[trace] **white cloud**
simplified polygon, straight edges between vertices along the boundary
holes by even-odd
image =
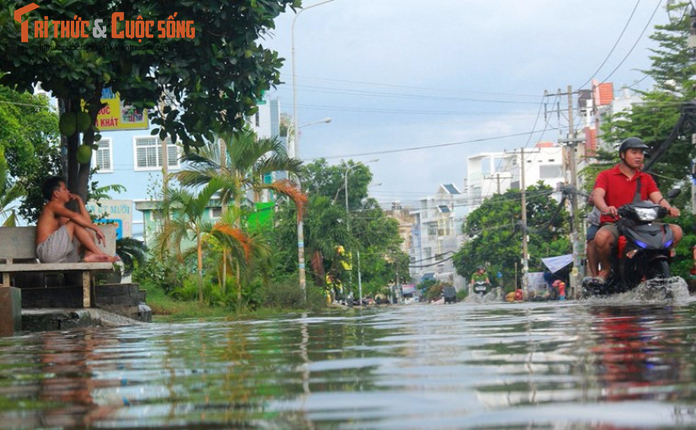
[[[503,136],[531,131],[544,89],[553,92],[584,84],[609,53],[633,9],[635,1],[565,0],[429,0],[337,0],[303,12],[296,21],[295,38],[299,119],[302,124],[330,115],[332,123],[304,128],[300,153],[305,158],[338,156]],[[482,151],[513,149],[527,144],[527,135],[425,150],[359,157],[356,162],[378,157],[380,162],[371,166],[382,200],[415,200],[415,193],[432,194],[441,182],[463,183],[466,157]],[[597,77],[603,79],[615,68],[632,47],[656,6],[654,2],[641,3],[617,48]],[[647,47],[654,23],[665,23],[667,14],[661,9],[649,30],[611,80],[618,86],[644,77],[637,69],[649,68]],[[290,39],[293,14],[279,17],[273,39],[265,42],[287,59],[281,78],[292,84]],[[292,86],[283,84],[277,91],[285,111],[292,112]],[[542,140],[555,140],[559,132],[549,129]],[[544,115],[537,122],[537,129],[544,129]],[[557,127],[557,119],[552,115],[549,125]],[[564,98],[557,106],[566,109],[567,102]],[[547,110],[556,110],[549,97]]]

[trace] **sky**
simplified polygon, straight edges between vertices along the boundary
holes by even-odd
[[[305,9],[295,20],[294,39],[295,83],[298,121],[301,131],[298,146],[299,157],[307,162],[324,157],[332,165],[348,159],[368,164],[374,176],[369,192],[386,209],[396,200],[412,207],[419,199],[434,195],[440,183],[453,183],[463,190],[468,156],[491,151],[510,151],[523,147],[532,147],[539,141],[557,141],[560,134],[567,132],[567,96],[557,99],[555,92],[590,88],[590,80],[613,82],[616,93],[623,86],[646,90],[653,84],[641,71],[650,68],[649,48],[657,45],[649,38],[656,24],[664,24],[669,20],[662,0],[335,0],[313,7],[319,1],[303,0]],[[288,9],[261,43],[287,60],[280,72],[283,83],[267,95],[280,99],[281,111],[293,115],[292,24],[296,13]],[[559,121],[557,113],[543,114],[559,108],[564,111]],[[314,123],[328,117],[331,123]],[[544,98],[545,91],[554,95]]]

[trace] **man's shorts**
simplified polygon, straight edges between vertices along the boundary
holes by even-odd
[[[51,263],[76,262],[80,261],[80,257],[78,253],[78,248],[79,242],[76,238],[70,239],[70,235],[67,227],[63,225],[43,242],[37,245],[36,252],[41,263]]]
[[[586,240],[588,242],[592,240],[594,240],[596,234],[599,229],[599,225],[590,224],[587,229]]]
[[[611,232],[615,240],[618,240],[619,236],[619,234],[618,227],[613,223],[608,223],[601,225],[600,230],[604,230],[605,229]]]

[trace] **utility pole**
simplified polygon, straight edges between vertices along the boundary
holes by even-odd
[[[573,267],[571,271],[570,282],[571,290],[574,298],[578,297],[581,286],[580,268],[581,264],[581,246],[579,238],[578,210],[579,212],[577,188],[577,173],[576,150],[577,141],[575,139],[575,135],[573,119],[573,107],[572,86],[568,85],[567,89],[568,101],[568,116],[569,126],[568,139],[570,142],[568,146],[569,153],[571,196],[571,221],[570,225],[571,233],[571,240],[573,260]]]
[[[498,171],[495,175],[497,186],[497,194],[500,194],[501,192],[500,178],[500,174]],[[490,175],[492,176],[488,178],[490,179],[493,175]]]
[[[570,276],[570,290],[576,299],[581,289],[581,256],[584,254],[583,249],[584,242],[580,241],[580,231],[578,217],[579,212],[577,171],[576,148],[577,144],[585,139],[579,139],[575,137],[573,107],[573,96],[572,85],[567,85],[567,93],[562,93],[559,88],[555,96],[559,98],[563,95],[567,95],[568,99],[568,137],[564,140],[559,138],[559,143],[565,143],[564,147],[568,155],[568,161],[570,197],[570,237],[572,249],[573,261],[573,267]],[[560,116],[560,107],[557,112]]]
[[[521,158],[520,166],[521,172],[521,204],[522,228],[523,266],[523,273],[522,282],[524,297],[528,297],[528,257],[527,234],[527,224],[526,201],[525,167],[526,160],[525,162],[524,148],[521,148],[520,156]]]

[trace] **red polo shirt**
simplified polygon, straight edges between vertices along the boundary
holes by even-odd
[[[605,191],[605,201],[608,206],[613,206],[617,208],[633,201],[637,185],[637,179],[641,178],[641,200],[648,200],[648,196],[654,192],[659,190],[652,177],[648,174],[641,171],[636,172],[632,178],[628,178],[619,168],[619,165],[614,166],[616,167],[600,172],[597,177],[594,188],[596,189],[600,188]],[[600,219],[600,223],[615,222],[612,216],[603,214]]]

